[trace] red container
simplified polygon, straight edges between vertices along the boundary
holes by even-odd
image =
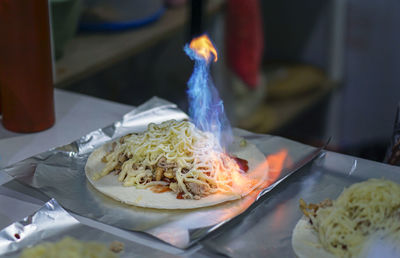
[[[12,131],[26,133],[40,131],[51,127],[55,122],[53,93],[52,66],[49,14],[49,5],[48,0],[0,0],[0,81],[2,120],[4,127]]]

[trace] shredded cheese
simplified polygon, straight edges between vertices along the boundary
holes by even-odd
[[[195,199],[218,191],[227,192],[232,192],[232,173],[240,173],[240,169],[235,161],[224,152],[216,138],[209,132],[199,131],[192,122],[171,120],[159,124],[149,123],[147,131],[126,136],[117,141],[113,151],[109,152],[104,158],[106,164],[104,169],[99,173],[95,175],[93,179],[98,180],[113,171],[118,171],[118,179],[125,186],[132,186],[143,188],[153,185],[167,185],[173,192],[182,193],[182,197],[186,199]],[[166,177],[171,180],[167,182],[160,180]],[[159,167],[162,160],[164,167]]]

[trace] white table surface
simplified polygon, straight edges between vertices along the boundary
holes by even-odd
[[[108,125],[117,120],[121,119],[123,115],[135,107],[78,94],[56,89],[54,92],[55,102],[56,121],[53,127],[41,132],[26,134],[22,134],[11,132],[4,128],[2,124],[0,126],[0,167],[11,164],[36,154],[61,145],[67,144],[75,140],[91,131]]]
[[[73,93],[62,90],[55,89],[54,93],[55,101],[56,122],[54,126],[47,130],[38,133],[24,134],[15,133],[7,130],[0,124],[0,167],[6,166],[47,150],[51,148],[67,144],[92,131],[106,126],[116,121],[121,119],[124,114],[136,107],[104,100],[80,94]],[[12,179],[4,174],[0,174],[0,203],[3,211],[0,215],[0,227],[3,228],[12,221],[17,221],[26,216],[30,215],[35,208],[40,208],[40,202],[33,201],[32,197],[16,192],[1,185]],[[74,215],[79,220],[85,224],[96,227],[108,232],[128,239],[135,242],[173,254],[184,256],[191,256],[201,247],[195,247],[185,252],[181,250],[155,240],[143,234],[125,231],[80,216]],[[17,199],[14,203],[9,197]],[[11,209],[12,213],[3,212]],[[201,257],[201,254],[194,256]]]

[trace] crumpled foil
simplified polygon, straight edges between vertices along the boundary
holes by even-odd
[[[16,178],[21,182],[39,190],[48,196],[56,199],[64,208],[77,214],[117,227],[127,230],[145,232],[161,240],[179,248],[187,248],[235,217],[242,213],[251,206],[257,205],[261,196],[266,194],[285,178],[307,162],[319,152],[315,148],[282,138],[266,135],[254,134],[243,130],[235,129],[233,134],[243,137],[249,142],[254,144],[267,156],[285,149],[289,152],[281,172],[275,183],[271,182],[265,185],[263,189],[258,189],[240,200],[206,208],[187,210],[162,210],[136,207],[120,203],[100,193],[86,180],[84,168],[88,156],[94,149],[108,141],[122,136],[128,133],[141,131],[145,130],[150,122],[158,123],[172,119],[180,120],[187,118],[187,115],[170,102],[155,97],[125,115],[122,120],[104,128],[96,130],[67,145],[53,149],[22,161],[1,170]]]
[[[81,241],[94,241],[109,246],[114,240],[124,244],[123,250],[119,253],[119,257],[142,257],[146,256],[157,257],[176,257],[170,254],[135,243],[103,231],[82,224],[70,215],[53,199],[52,199],[36,212],[20,221],[12,224],[0,231],[0,257],[18,257],[24,248],[39,244],[44,241],[51,242],[55,242],[60,240],[66,236],[72,237]]]

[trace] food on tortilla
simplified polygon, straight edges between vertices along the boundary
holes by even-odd
[[[41,244],[31,247],[24,249],[21,254],[19,258],[50,258],[57,257],[80,258],[84,258],[88,257],[95,258],[114,258],[119,257],[117,253],[122,251],[123,245],[121,242],[116,241],[112,243],[110,247],[109,247],[104,244],[96,242],[83,242],[75,239],[71,237],[65,237],[58,242],[53,243],[49,242],[45,242]],[[117,245],[118,250],[113,247]]]
[[[344,190],[336,200],[326,200],[316,204],[307,204],[301,198],[300,203],[300,208],[305,216],[298,222],[293,232],[292,241],[293,248],[296,254],[300,257],[362,257],[374,241],[383,241],[391,246],[393,252],[399,252],[400,234],[400,185],[392,181],[381,179],[372,179],[355,184]]]
[[[174,209],[179,208],[194,208],[208,206],[239,198],[243,195],[248,193],[250,184],[256,185],[266,173],[255,175],[245,173],[246,169],[253,168],[266,158],[252,143],[243,145],[243,141],[235,141],[230,152],[236,155],[236,159],[222,150],[217,139],[211,133],[201,131],[188,121],[180,121],[170,120],[159,124],[149,124],[147,131],[127,135],[114,142],[104,145],[96,150],[89,156],[85,169],[87,177],[94,187],[105,194],[126,203],[146,207]],[[243,182],[245,193],[238,191],[238,184],[241,178]]]

